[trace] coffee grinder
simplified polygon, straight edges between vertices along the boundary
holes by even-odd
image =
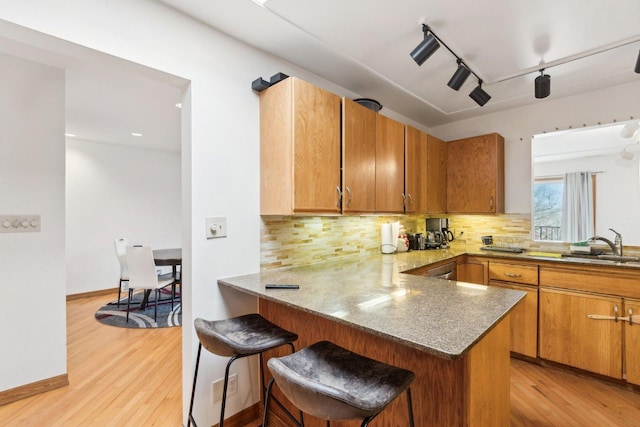
[[[449,218],[426,218],[426,226],[427,232],[431,231],[435,234],[441,236],[441,241],[440,248],[449,248],[449,242],[454,239],[453,233],[449,229]]]

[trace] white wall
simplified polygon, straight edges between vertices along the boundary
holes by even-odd
[[[0,270],[2,274],[2,308],[0,312],[0,391],[6,390],[47,378],[55,377],[66,373],[65,265],[64,183],[64,71],[3,55],[2,79],[0,79],[0,208],[0,214],[41,214],[42,231],[37,233],[0,233]]]
[[[130,243],[150,245],[154,248],[181,247],[181,153],[86,141],[68,137],[66,144],[66,242],[67,264],[67,295],[117,287],[119,282],[119,267],[114,248],[114,238],[127,237]]]
[[[637,94],[640,93],[640,81],[610,88],[557,99],[551,97],[529,106],[498,112],[429,129],[430,133],[445,140],[451,140],[498,131],[505,139],[505,200],[507,213],[531,213],[531,136],[542,133],[594,125],[628,120],[632,117],[640,118],[640,105]]]

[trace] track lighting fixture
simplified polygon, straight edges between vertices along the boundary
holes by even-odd
[[[484,106],[491,98],[491,96],[486,92],[482,89],[482,80],[478,80],[478,86],[468,95],[480,106]]]
[[[424,36],[423,41],[409,54],[420,66],[442,45],[455,57],[458,66],[447,85],[456,91],[460,89],[471,73],[478,79],[478,85],[469,95],[475,102],[482,106],[488,102],[491,96],[481,88],[482,79],[465,64],[463,60],[450,49],[426,24],[422,24],[422,28]]]
[[[635,73],[640,73],[640,52],[639,50],[638,56],[635,67]]]
[[[550,93],[550,75],[544,73],[544,69],[540,69],[540,75],[535,79],[534,86],[535,98],[541,99],[542,98],[546,98]]]
[[[410,55],[420,67],[435,51],[437,51],[440,45],[436,37],[431,33],[429,27],[423,23],[422,30],[423,28],[424,39],[420,43],[410,54]]]
[[[464,64],[461,59],[458,58],[457,61],[458,67],[451,78],[447,84],[451,88],[457,91],[464,83],[470,74],[471,72]]]

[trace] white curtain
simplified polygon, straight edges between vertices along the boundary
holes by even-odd
[[[564,175],[562,215],[562,222],[561,226],[562,234],[562,240],[570,242],[576,242],[586,240],[594,235],[594,207],[592,179],[590,172],[576,172],[574,173],[568,173]]]

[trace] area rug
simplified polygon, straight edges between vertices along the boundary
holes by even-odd
[[[110,302],[99,309],[95,314],[95,318],[100,322],[107,325],[126,328],[159,328],[181,326],[182,320],[181,305],[179,296],[174,300],[173,309],[172,309],[169,291],[162,290],[157,313],[157,321],[154,321],[155,292],[150,292],[149,301],[144,310],[140,310],[140,306],[143,298],[143,292],[135,293],[132,298],[129,316],[129,322],[126,321],[127,311],[127,298],[122,298],[119,307],[117,305],[117,300]]]

